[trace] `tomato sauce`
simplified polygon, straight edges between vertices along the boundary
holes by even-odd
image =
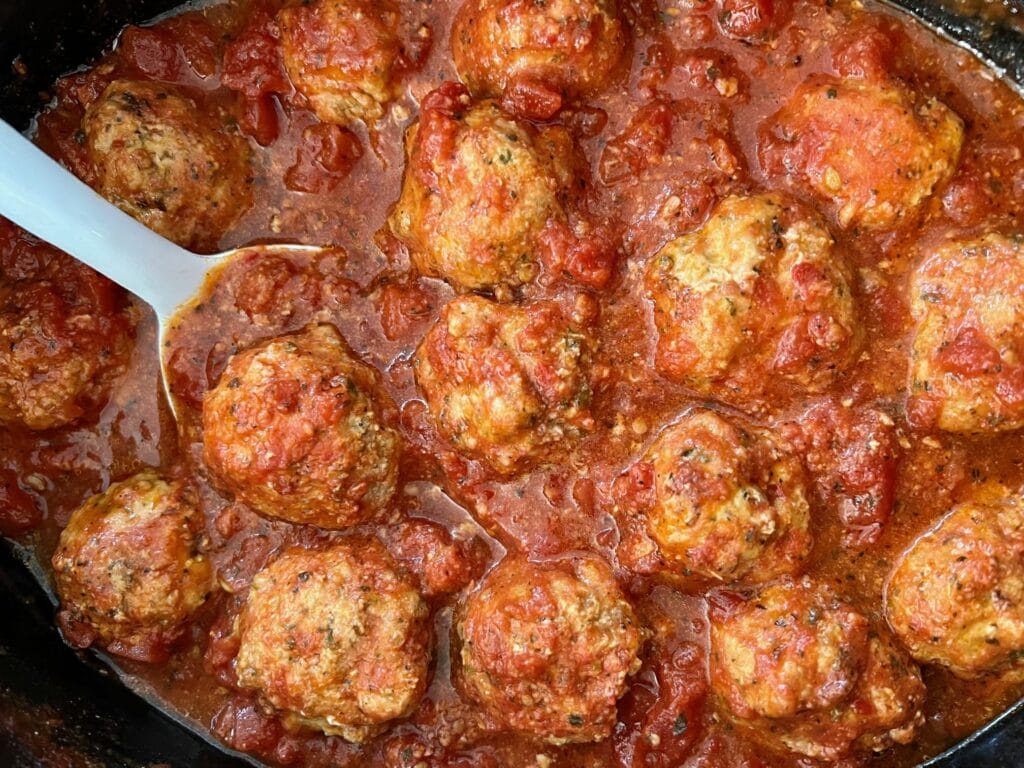
[[[55,104],[39,116],[36,141],[87,181],[92,173],[79,127],[84,110],[115,77],[154,79],[182,85],[200,102],[225,108],[255,145],[254,205],[219,243],[222,249],[262,241],[332,245],[319,256],[240,256],[176,322],[166,350],[178,425],[162,396],[153,315],[132,298],[138,321],[133,352],[98,419],[40,433],[9,429],[0,434],[0,533],[23,539],[47,562],[61,528],[82,499],[146,465],[192,473],[197,478],[219,590],[166,664],[118,663],[176,709],[232,747],[280,764],[386,766],[808,766],[814,761],[766,754],[720,719],[708,697],[706,608],[701,594],[684,594],[636,571],[617,570],[644,624],[656,630],[623,700],[613,737],[599,744],[552,747],[481,727],[450,682],[452,597],[437,602],[432,683],[417,711],[362,748],[320,734],[290,732],[236,685],[231,627],[253,575],[286,543],[308,543],[338,535],[266,519],[220,495],[206,479],[201,457],[201,401],[235,351],[317,320],[335,324],[360,358],[381,372],[406,444],[394,519],[426,520],[479,541],[470,567],[457,558],[451,568],[475,573],[513,551],[539,559],[574,550],[592,550],[618,566],[623,531],[611,511],[624,488],[620,479],[660,429],[699,397],[653,373],[654,327],[636,278],[644,259],[625,254],[592,292],[600,311],[598,363],[606,378],[594,397],[598,427],[566,461],[505,482],[445,447],[416,389],[410,359],[421,337],[454,292],[443,282],[417,276],[404,249],[386,233],[385,218],[398,197],[404,164],[403,135],[424,96],[444,81],[455,80],[447,36],[455,0],[400,3],[406,18],[430,30],[402,96],[375,128],[322,125],[296,98],[276,51],[273,0],[220,3],[124,31],[116,48],[93,67],[60,80]],[[677,4],[638,0],[627,9],[635,32],[629,78],[580,108],[560,112],[591,167],[577,204],[633,252],[644,254],[702,222],[717,197],[775,185],[772,168],[758,157],[759,128],[810,75],[889,72],[951,106],[970,128],[957,173],[914,226],[877,231],[832,229],[860,277],[866,346],[852,373],[823,395],[807,396],[773,382],[744,411],[799,443],[818,485],[813,505],[815,546],[809,570],[869,616],[879,616],[883,582],[895,557],[938,517],[983,482],[1024,485],[1024,434],[968,437],[914,430],[904,417],[909,327],[906,280],[921,246],[951,229],[965,233],[1024,223],[1024,104],[968,54],[882,8],[837,0],[790,3],[783,0],[701,0]],[[928,667],[927,722],[914,744],[841,764],[908,766],[943,749],[992,718],[1024,693],[1021,685],[988,677],[971,683]],[[687,175],[669,202],[677,213],[668,225],[637,202],[675,173]],[[558,270],[586,276],[606,269],[605,256],[564,246]],[[944,352],[956,368],[985,366],[989,351],[968,335]],[[548,92],[507,94],[517,111],[543,119],[557,111]],[[523,297],[570,300],[566,282],[544,277],[523,289]],[[696,136],[718,148],[713,159],[691,149]],[[672,156],[670,168],[648,168],[652,156]],[[748,45],[771,31],[778,34],[771,46]],[[402,538],[415,562],[417,541]]]

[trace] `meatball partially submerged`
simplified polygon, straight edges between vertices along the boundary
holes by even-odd
[[[936,188],[951,178],[958,160],[964,132],[962,120],[938,100],[917,96],[901,86],[852,79],[843,81],[810,82],[801,87],[779,113],[772,118],[763,152],[767,165],[833,205],[841,226],[880,230],[894,225],[919,207]]]
[[[399,34],[400,12],[389,0],[313,0],[284,8],[278,15],[284,64],[294,87],[305,96],[318,117],[325,122],[343,125],[356,120],[376,120],[383,116],[386,105],[398,95],[397,71],[403,65],[403,49]]]
[[[203,402],[204,461],[217,483],[264,516],[338,530],[374,518],[388,505],[396,489],[399,435],[383,423],[381,403],[385,402],[374,371],[355,358],[333,326],[316,324],[299,333],[273,338],[235,355]]]
[[[653,469],[654,500],[646,519],[649,534],[657,544],[662,556],[673,568],[712,579],[763,581],[798,570],[810,551],[809,512],[802,468],[799,459],[789,454],[767,433],[742,429],[713,412],[698,410],[685,416],[658,436],[643,458]]]
[[[111,83],[99,99],[87,109],[82,125],[90,155],[95,166],[99,193],[157,233],[185,247],[203,249],[214,248],[227,229],[250,206],[252,198],[249,147],[243,139],[208,114],[203,113],[195,102],[170,85],[152,82],[118,80]]]
[[[798,582],[783,580],[749,595],[724,591],[712,594],[710,678],[714,690],[732,719],[755,736],[815,759],[838,760],[858,750],[882,750],[894,743],[908,743],[924,720],[921,709],[926,693],[918,670],[884,628],[874,628],[868,620],[827,588],[805,580]]]
[[[453,59],[460,76],[477,96],[497,97],[519,86],[540,86],[556,96],[586,96],[608,87],[627,53],[629,37],[616,0],[550,0],[544,3],[533,0],[465,0],[455,19],[451,35]]]
[[[87,267],[0,219],[0,239],[9,242],[9,248],[0,248],[0,424],[42,430],[64,426],[96,413],[106,403],[112,383],[124,372],[131,350],[136,317],[122,290]]]
[[[921,662],[942,664],[961,677],[970,678],[1013,664],[1019,665],[1024,652],[1024,506],[1020,497],[1015,496],[986,503],[968,502],[953,509],[936,527],[914,542],[898,561],[888,581],[885,598],[886,612],[890,625],[915,658]]]
[[[571,179],[569,160],[573,150],[567,133],[560,126],[536,130],[527,123],[515,121],[491,101],[471,106],[464,87],[447,83],[423,99],[420,121],[409,129],[406,139],[408,159],[401,196],[388,221],[392,232],[409,247],[414,265],[424,274],[445,279],[458,288],[469,290],[491,289],[500,285],[517,286],[532,279],[538,270],[539,239],[548,222],[564,222],[564,196]]]
[[[918,427],[934,427],[955,432],[994,432],[1024,427],[1024,249],[1020,238],[991,234],[978,239],[946,242],[933,249],[916,269],[911,282],[911,309],[917,323],[912,347],[909,416]]]
[[[72,516],[62,534],[52,561],[57,591],[62,603],[59,619],[66,638],[80,648],[97,642],[112,653],[142,661],[160,661],[182,634],[189,620],[206,600],[212,588],[211,566],[199,548],[202,521],[193,491],[182,482],[164,480],[149,469],[125,481],[112,484],[105,492],[89,498]]]
[[[471,595],[458,618],[456,630],[461,644],[459,678],[464,690],[494,718],[511,729],[555,744],[598,741],[609,736],[616,719],[616,700],[625,693],[627,677],[639,669],[640,661],[637,656],[643,637],[631,607],[625,599],[606,564],[589,556],[542,564],[508,558],[487,575],[477,591]]]
[[[567,319],[555,303],[538,302],[521,306],[502,305],[473,295],[455,299],[444,308],[437,323],[427,332],[414,358],[416,380],[441,433],[461,452],[486,464],[493,472],[515,474],[566,451],[578,437],[594,425],[589,409],[592,391],[590,373],[592,343],[588,334]]]
[[[290,549],[255,577],[237,627],[240,643],[235,669],[240,686],[256,691],[266,703],[284,712],[290,721],[359,743],[381,731],[387,722],[411,713],[426,687],[430,654],[430,632],[427,604],[377,541],[341,542],[321,551]]]
[[[721,202],[701,229],[670,242],[647,263],[646,288],[654,302],[657,333],[656,365],[660,373],[703,392],[724,381],[730,395],[749,395],[765,385],[765,373],[785,378],[811,391],[826,387],[852,359],[861,337],[849,272],[833,249],[833,239],[817,219],[773,195],[730,197]]]

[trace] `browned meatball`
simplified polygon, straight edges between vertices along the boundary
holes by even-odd
[[[662,374],[704,392],[725,381],[729,395],[748,395],[763,386],[766,376],[780,376],[813,391],[827,386],[852,359],[861,335],[849,272],[833,249],[833,239],[817,218],[773,195],[727,198],[718,205],[704,226],[667,244],[647,263],[646,288],[654,303],[658,335],[656,365]]]
[[[812,81],[803,85],[777,115],[771,119],[762,152],[770,171],[787,175],[790,180],[831,204],[841,226],[883,230],[894,225],[921,206],[937,187],[949,180],[955,170],[963,140],[963,124],[959,117],[937,100],[920,96],[897,84],[877,84],[863,79]]]
[[[440,432],[461,452],[480,461],[497,473],[514,474],[565,452],[580,435],[594,425],[589,406],[592,393],[591,372],[592,343],[587,333],[566,318],[555,303],[539,302],[518,306],[500,304],[473,295],[451,300],[422,341],[414,359],[416,379]]]
[[[251,203],[252,197],[248,144],[222,123],[201,111],[195,102],[170,85],[151,82],[115,80],[87,110],[82,125],[90,155],[96,170],[99,193],[154,231],[184,247],[204,249],[214,248],[225,232]]]
[[[343,125],[356,120],[370,121],[382,117],[388,103],[398,95],[397,69],[402,65],[403,49],[399,34],[400,14],[396,6],[388,0],[315,0],[285,7],[278,15],[284,64],[295,88],[306,97],[318,117],[325,122]]]
[[[911,309],[916,322],[911,358],[909,416],[916,425],[926,428],[936,427],[953,432],[996,432],[1024,427],[1024,250],[1020,238],[991,234],[975,239],[947,241],[932,249],[916,270],[911,281]]]
[[[332,325],[314,325],[301,332],[269,339],[232,357],[215,387],[203,401],[204,461],[217,482],[237,498],[268,517],[333,529],[344,528],[376,517],[389,503],[396,489],[399,436],[383,422],[381,405],[384,401],[374,370],[357,360]]]
[[[263,701],[286,714],[287,719],[358,743],[383,730],[384,723],[412,712],[426,687],[430,654],[430,632],[427,606],[412,584],[375,539],[339,542],[321,551],[290,549],[255,577],[236,627],[240,642],[235,669],[240,686],[256,691]]]
[[[456,16],[451,35],[452,55],[460,76],[477,96],[496,97],[518,85],[539,86],[558,95],[573,97],[589,95],[607,87],[628,54],[629,37],[616,0],[466,0]]]
[[[626,678],[640,668],[638,653],[643,637],[633,612],[605,563],[588,556],[541,564],[510,557],[489,573],[476,592],[471,595],[457,619],[461,666],[459,677],[463,690],[499,722],[513,730],[556,744],[597,741],[608,737],[616,720],[616,701],[626,690]]]
[[[117,286],[78,262],[27,235],[0,217],[0,239],[11,245],[0,250],[0,424],[39,430],[59,427],[96,413],[106,401],[113,382],[124,372],[131,351],[136,315]]]
[[[563,128],[554,127],[537,131],[528,124],[514,120],[491,101],[472,106],[463,87],[448,83],[426,97],[421,106],[420,120],[409,129],[406,140],[408,158],[401,196],[388,221],[392,232],[409,247],[414,265],[424,274],[445,279],[458,288],[470,290],[491,289],[499,285],[516,286],[532,279],[538,273],[540,237],[547,224],[564,222],[563,202],[570,179],[571,142]]]
[[[931,530],[913,543],[897,562],[887,584],[885,604],[889,624],[918,661],[944,665],[960,677],[971,678],[1012,664],[1020,665],[1024,649],[1024,506],[1019,495],[985,502],[967,502],[956,507]]]
[[[764,581],[799,569],[810,550],[809,509],[802,467],[798,458],[784,451],[775,439],[765,432],[743,429],[711,411],[698,410],[688,414],[660,434],[642,460],[652,465],[654,498],[646,518],[649,533],[666,561],[686,575],[693,574],[724,581]]]
[[[181,636],[187,623],[207,598],[212,588],[211,566],[199,548],[202,521],[193,491],[180,481],[166,481],[149,469],[127,480],[113,484],[104,492],[90,498],[73,513],[52,559],[56,589],[61,600],[60,624],[68,641],[81,648],[96,642],[112,653],[143,661],[158,661],[165,657],[170,646]]]
[[[874,627],[865,617],[824,586],[806,579],[796,582],[784,579],[752,593],[712,592],[710,674],[712,687],[730,717],[756,737],[809,757],[833,761],[859,750],[882,750],[894,743],[909,743],[924,720],[921,709],[926,693],[918,670],[884,628]]]

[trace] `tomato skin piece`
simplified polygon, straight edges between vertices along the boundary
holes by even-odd
[[[563,100],[560,92],[547,86],[543,83],[527,79],[518,79],[506,88],[501,99],[502,107],[508,112],[528,119],[541,121],[553,119],[562,108]]]
[[[657,642],[649,652],[647,664],[640,671],[620,705],[620,720],[630,726],[617,731],[613,737],[616,763],[622,768],[672,768],[683,763],[705,731],[701,717],[708,690],[705,653],[695,643]]]
[[[993,372],[1001,366],[1002,360],[997,350],[982,331],[972,326],[962,327],[952,341],[936,355],[936,361],[947,371],[965,376],[975,376]]]
[[[267,9],[260,9],[254,13],[236,39],[226,47],[221,82],[225,86],[239,92],[242,129],[262,146],[269,146],[278,136],[280,129],[275,96],[289,93],[292,89],[284,68],[276,20]]]
[[[790,0],[720,0],[718,20],[720,27],[725,34],[735,39],[753,42],[764,40],[774,36],[788,20],[792,10]]]
[[[364,152],[357,137],[351,132],[334,124],[319,123],[303,130],[302,139],[296,154],[296,162],[285,172],[285,185],[289,190],[310,193],[324,193],[332,191],[351,170]]]
[[[897,476],[901,456],[893,420],[879,409],[863,406],[844,406],[832,400],[827,400],[814,405],[805,412],[798,423],[791,425],[784,430],[801,448],[816,483],[819,495],[838,517],[843,529],[842,546],[859,550],[876,542],[882,534],[894,508]]]
[[[118,51],[123,61],[150,79],[183,84],[194,78],[207,79],[216,73],[219,53],[215,30],[201,18],[189,14],[152,27],[128,26],[118,39]]]

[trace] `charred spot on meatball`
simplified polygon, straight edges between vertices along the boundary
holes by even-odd
[[[898,560],[886,584],[885,609],[890,626],[917,661],[942,665],[958,676],[969,679],[1020,664],[1024,649],[1024,507],[1018,495],[984,501],[970,501],[953,508],[936,526],[915,541]]]
[[[378,541],[345,540],[320,550],[289,549],[255,577],[236,627],[240,645],[235,665],[239,684],[285,716],[286,721],[359,743],[381,732],[389,721],[408,715],[417,705],[427,685],[431,638],[428,607],[414,586]]]
[[[812,81],[802,85],[781,111],[771,118],[762,136],[762,160],[771,171],[785,176],[791,183],[830,204],[841,227],[880,230],[899,224],[919,209],[932,193],[950,179],[956,168],[964,135],[963,121],[940,101],[917,95],[898,83],[881,83],[851,78],[843,80]]]
[[[653,503],[645,513],[648,533],[672,570],[720,581],[763,581],[799,570],[811,549],[810,512],[800,459],[789,453],[767,432],[743,428],[712,411],[699,410],[689,413],[660,434],[641,460],[651,465],[654,486]]]
[[[407,162],[400,199],[389,218],[390,231],[409,248],[414,266],[425,275],[443,278],[460,290],[487,290],[502,286],[515,287],[533,279],[539,270],[539,252],[546,226],[566,223],[564,203],[571,180],[572,142],[564,128],[553,126],[538,130],[506,113],[494,102],[471,103],[463,86],[447,83],[423,99],[419,121],[411,126],[406,135]]]
[[[553,302],[536,302],[519,306],[499,304],[477,296],[466,296],[450,301],[421,343],[414,358],[415,376],[439,431],[458,451],[485,464],[491,471],[511,476],[567,452],[582,435],[594,427],[589,407],[593,390],[591,370],[593,343],[588,332],[567,319]]]
[[[994,433],[1024,427],[1024,314],[1024,251],[1020,238],[991,233],[975,239],[947,241],[928,251],[911,278],[911,308],[916,324],[911,352],[910,397],[907,405],[909,418],[915,426],[964,433]]]
[[[604,562],[591,557],[579,557],[541,564],[508,557],[487,576],[461,609],[456,628],[460,645],[458,679],[463,690],[503,726],[554,744],[599,741],[609,736],[616,719],[616,701],[626,690],[627,678],[640,668],[638,654],[644,635],[631,608]]]
[[[211,565],[200,549],[202,521],[193,489],[181,481],[162,479],[154,470],[146,470],[86,500],[71,516],[52,559],[56,589],[61,601],[59,620],[66,639],[79,648],[95,643],[115,654],[141,661],[162,661],[213,589]]]
[[[747,397],[757,393],[768,373],[813,392],[829,385],[850,364],[862,334],[851,285],[853,280],[841,257],[834,252],[834,240],[817,218],[771,194],[749,197],[730,197],[721,202],[701,229],[669,242],[649,261],[645,275],[646,291],[653,302],[657,332],[656,367],[663,375],[705,393],[725,381],[730,396]]]
[[[97,177],[97,189],[104,197],[154,231],[186,248],[213,249],[228,229],[252,203],[250,148],[240,136],[227,130],[213,115],[203,112],[195,101],[173,86],[152,82],[115,80],[86,111],[81,125]]]
[[[805,579],[798,581],[784,579],[748,593],[721,590],[710,595],[710,682],[726,715],[755,738],[811,758],[834,761],[862,751],[880,751],[896,743],[909,743],[924,720],[922,709],[925,691],[918,669],[883,627],[878,627],[827,587]]]
[[[208,470],[219,485],[263,516],[339,530],[377,517],[388,507],[396,488],[400,438],[384,421],[388,401],[380,388],[377,373],[356,358],[333,326],[320,324],[297,333],[269,339],[231,357],[215,388],[203,400],[203,457]]]

